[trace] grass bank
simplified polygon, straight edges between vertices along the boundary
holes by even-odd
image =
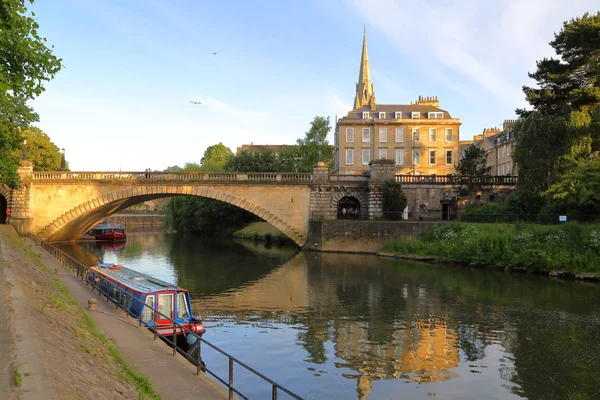
[[[586,277],[586,273],[600,274],[600,224],[585,224],[571,223],[559,225],[513,224],[481,224],[456,222],[447,224],[425,233],[416,239],[406,240],[397,239],[386,244],[384,251],[393,255],[473,265],[487,265],[535,272],[564,273]]]
[[[267,222],[259,221],[257,222],[253,222],[241,229],[232,233],[232,237],[254,240],[269,243],[294,243],[288,237],[279,230]]]
[[[99,330],[90,316],[77,302],[71,293],[42,261],[39,254],[18,237],[12,228],[0,229],[1,240],[12,250],[11,254],[2,255],[4,259],[13,259],[5,267],[14,269],[16,280],[11,283],[21,286],[27,309],[27,317],[35,319],[34,328],[40,332],[30,332],[26,334],[38,337],[43,346],[55,350],[50,359],[48,354],[40,356],[40,362],[47,364],[49,377],[54,381],[53,387],[66,398],[83,398],[87,393],[90,397],[117,398],[116,392],[130,399],[135,392],[138,399],[160,400],[160,396],[156,393],[148,380],[131,368],[112,342]],[[20,387],[25,379],[16,367],[13,372],[14,386]],[[95,382],[90,387],[90,381]]]

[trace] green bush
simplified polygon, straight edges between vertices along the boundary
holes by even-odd
[[[402,214],[407,204],[407,200],[406,195],[402,192],[400,183],[395,181],[388,181],[384,183],[383,192],[383,215],[385,219],[392,220],[402,220]]]
[[[503,223],[489,224],[481,223],[477,224],[456,222],[445,224],[423,234],[419,238],[411,240],[395,240],[385,246],[384,250],[407,255],[432,256],[444,261],[466,263],[473,265],[481,264],[501,266],[507,268],[519,267],[529,271],[550,270],[565,270],[573,272],[591,271],[600,272],[600,224],[588,224],[570,223],[558,225],[515,224]]]

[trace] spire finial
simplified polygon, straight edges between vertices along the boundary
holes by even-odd
[[[369,67],[367,46],[366,33],[366,23],[364,26],[362,50],[358,83],[357,82],[356,88],[357,98],[355,98],[355,104],[359,104],[359,107],[370,103],[371,98],[374,94],[373,85],[370,79],[370,72]]]

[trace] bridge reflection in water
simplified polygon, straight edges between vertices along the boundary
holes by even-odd
[[[306,398],[387,398],[422,399],[437,394],[438,398],[497,399],[540,398],[568,398],[574,393],[583,398],[600,398],[595,378],[600,372],[600,361],[595,355],[600,354],[600,294],[596,286],[486,271],[408,263],[375,257],[344,254],[296,253],[294,249],[267,248],[247,242],[241,244],[168,238],[133,233],[124,250],[95,249],[100,253],[135,269],[141,269],[190,289],[195,309],[204,316],[210,340]],[[251,398],[260,398],[263,393],[258,391]]]

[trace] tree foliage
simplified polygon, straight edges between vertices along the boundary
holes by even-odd
[[[385,181],[383,188],[383,203],[382,205],[384,218],[390,220],[402,220],[402,214],[407,205],[408,200],[401,188],[401,183],[394,181]]]
[[[199,170],[203,172],[221,172],[226,170],[231,163],[234,156],[233,152],[227,147],[220,142],[218,144],[210,146],[206,149],[204,154],[201,160],[201,165]]]
[[[60,149],[51,140],[48,135],[36,127],[31,127],[23,131],[23,135],[27,142],[25,149],[28,161],[32,162],[34,171],[47,171],[60,170],[62,166],[62,154]],[[65,164],[64,168],[68,170],[68,164],[65,159]],[[16,151],[20,154],[22,152]]]
[[[16,151],[20,149],[23,141],[21,130],[26,129],[32,122],[37,121],[38,117],[31,107],[26,104],[27,100],[33,99],[44,91],[44,83],[52,79],[61,67],[61,60],[54,56],[51,49],[46,46],[46,38],[42,38],[38,33],[39,25],[35,20],[33,13],[28,13],[24,0],[3,0],[0,4],[0,182],[14,188],[18,186],[18,177],[16,173],[19,158]]]
[[[537,111],[516,123],[513,129],[515,141],[513,157],[518,170],[519,186],[521,190],[531,191],[535,193],[541,193],[549,189],[556,179],[560,171],[561,159],[567,154],[571,144],[571,135],[569,127],[563,117],[547,116]]]
[[[330,121],[329,117],[316,116],[311,123],[311,127],[303,139],[298,139],[297,143],[299,147],[298,152],[299,157],[298,172],[312,172],[313,167],[317,162],[322,161],[328,165],[331,170],[333,167],[333,162],[334,148],[328,142],[326,138],[331,129]]]
[[[551,196],[553,200],[564,204],[565,208],[577,209],[584,214],[600,214],[600,156],[590,160],[581,160],[575,167],[564,173],[546,193]]]
[[[487,155],[485,150],[480,147],[475,145],[470,145],[465,151],[464,157],[455,165],[456,173],[454,177],[455,184],[454,189],[458,191],[461,196],[473,195],[482,190],[485,182],[490,176],[491,167],[487,166]]]

